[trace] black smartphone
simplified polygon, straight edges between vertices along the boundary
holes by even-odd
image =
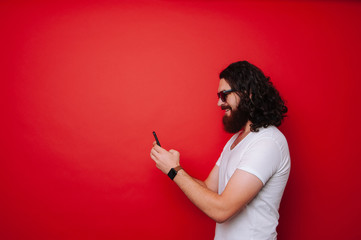
[[[153,135],[156,141],[157,145],[161,146],[157,136],[155,132],[156,131],[153,131]]]

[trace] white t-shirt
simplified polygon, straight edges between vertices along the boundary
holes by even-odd
[[[278,211],[281,199],[289,176],[290,168],[290,158],[288,146],[286,139],[282,133],[274,126],[270,126],[266,128],[260,128],[258,132],[250,132],[234,149],[230,149],[232,144],[240,133],[235,134],[226,144],[220,157],[216,164],[219,168],[219,180],[218,193],[221,194],[224,190],[229,180],[235,171],[239,169],[249,172],[259,178],[263,182],[263,187],[256,197],[240,212],[225,222],[220,224],[216,224],[215,240],[231,240],[235,239],[254,240],[277,239],[277,235],[276,228],[278,224],[279,215]]]

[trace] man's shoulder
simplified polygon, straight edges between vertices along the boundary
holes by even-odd
[[[272,125],[265,128],[264,127],[260,128],[258,132],[254,132],[253,137],[253,141],[259,141],[263,139],[271,139],[277,142],[287,142],[286,138],[285,137],[281,131],[275,126]]]

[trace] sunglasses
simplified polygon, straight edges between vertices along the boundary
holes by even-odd
[[[231,90],[225,90],[217,93],[218,98],[219,98],[224,102],[226,102],[227,98],[227,95],[231,93],[237,91],[233,89],[229,89]]]

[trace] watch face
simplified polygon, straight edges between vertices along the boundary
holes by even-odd
[[[177,174],[177,173],[174,168],[171,168],[171,169],[168,174],[168,175],[171,179],[172,181],[174,178]]]

